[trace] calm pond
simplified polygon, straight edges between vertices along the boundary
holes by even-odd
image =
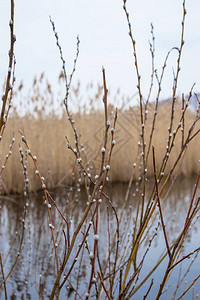
[[[44,201],[42,193],[36,195],[32,195],[24,201],[18,197],[1,197],[0,222],[0,248],[5,278],[9,273],[13,265],[14,269],[6,284],[8,299],[48,299],[53,285],[56,268],[54,257],[54,251],[49,223],[48,211]],[[179,179],[169,194],[163,206],[163,215],[169,242],[174,241],[183,226],[194,188],[195,178],[189,180]],[[60,294],[60,299],[84,299],[90,279],[91,267],[89,257],[94,238],[93,227],[87,240],[87,247],[83,247],[73,269]],[[183,292],[200,273],[200,259],[197,251],[190,259],[186,259],[175,268],[160,299],[177,299]],[[70,224],[70,239],[82,216],[87,205],[86,193],[69,187],[61,191],[53,191],[52,196]],[[99,210],[98,223],[98,250],[100,262],[104,267],[108,254],[109,245],[116,229],[116,216],[104,197]],[[143,245],[150,250],[146,253],[140,274],[135,285],[136,287],[153,267],[166,248],[161,225],[158,225],[159,216],[149,231],[147,241]],[[134,197],[136,186],[133,185],[119,229],[120,244],[119,244],[120,254],[125,262],[129,254],[131,246],[130,242],[133,231],[137,206]],[[168,261],[165,259],[142,287],[129,299],[142,299],[147,292],[153,278],[153,285],[146,299],[154,299],[159,288]],[[65,245],[66,225],[60,222],[61,217],[52,205],[51,212],[56,242],[58,247],[59,264],[61,262]],[[109,195],[119,217],[123,206],[127,188],[126,184],[119,183],[107,186],[105,193]],[[200,238],[199,234],[200,224],[198,214],[195,220],[191,225],[191,229],[188,234],[180,258],[194,250],[200,246]],[[183,298],[186,299],[200,299],[200,278]],[[77,242],[66,267],[65,274],[67,273],[73,261],[78,248],[84,235],[80,232],[77,238]],[[2,282],[2,267],[1,269],[0,284],[1,282],[0,299],[6,299]],[[96,299],[94,283],[88,299]],[[90,213],[82,228],[83,232],[91,219]],[[110,268],[112,267],[115,251],[110,256]],[[141,249],[138,254],[139,262],[144,254]],[[107,299],[103,290],[101,299]],[[113,295],[118,295],[117,285]],[[24,203],[27,209],[25,217],[24,213]],[[24,222],[25,228],[24,233],[21,229]],[[178,293],[174,292],[179,284]],[[199,197],[199,189],[195,197]],[[150,182],[147,191],[151,188]],[[95,268],[99,270],[98,263]],[[99,281],[97,274],[95,279]],[[154,235],[157,229],[158,234]],[[108,280],[106,284],[108,288]]]

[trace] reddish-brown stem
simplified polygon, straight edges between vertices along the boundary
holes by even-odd
[[[167,235],[166,233],[164,221],[162,211],[159,197],[158,184],[157,174],[156,170],[155,153],[154,147],[152,147],[153,155],[153,161],[154,173],[155,179],[156,195],[158,204],[160,215],[162,227],[164,235],[166,245],[169,257],[170,258],[171,258],[171,254],[168,241]]]
[[[189,207],[185,223],[185,227],[187,223],[188,223],[190,214],[193,206],[194,200],[197,190],[200,178],[200,170],[195,184],[195,188],[193,194],[192,199],[190,203],[190,207]]]
[[[1,270],[4,287],[5,299],[5,300],[9,299],[7,297],[7,293],[6,282],[5,278],[3,265],[1,253],[0,254],[0,260]]]
[[[154,281],[152,278],[150,285],[146,294],[144,295],[143,300],[145,300],[147,297],[153,285]]]
[[[51,200],[59,213],[66,224],[67,226],[67,239],[68,247],[70,247],[70,234],[69,223],[65,218],[59,208],[54,200],[48,191],[47,189],[47,194],[48,196]]]
[[[108,297],[109,300],[113,300],[112,299],[109,294],[108,290],[106,288],[100,273],[98,270],[97,273],[100,279],[102,285],[107,297]]]
[[[172,265],[169,269],[169,272],[171,270],[179,264],[184,260],[187,258],[191,258],[189,257],[191,256],[195,253],[199,251],[200,251],[200,247],[198,247],[198,248],[188,254],[184,256],[178,261]]]
[[[14,0],[11,0],[11,16],[9,26],[10,24],[10,41],[9,60],[9,64],[7,76],[6,83],[5,92],[3,98],[3,102],[1,111],[0,122],[0,131],[1,133],[1,129],[5,122],[4,117],[5,117],[5,113],[6,105],[8,97],[8,94],[11,88],[10,82],[11,78],[11,72],[13,64],[14,50],[14,45],[16,38],[14,34]]]
[[[96,215],[95,226],[94,237],[93,254],[94,256],[92,260],[91,261],[91,271],[89,283],[88,290],[88,296],[85,298],[88,299],[89,297],[90,292],[93,282],[93,281],[95,270],[95,266],[97,250],[98,239],[94,238],[97,237],[98,231],[98,205],[99,205],[97,201],[96,206],[96,212],[95,217]]]

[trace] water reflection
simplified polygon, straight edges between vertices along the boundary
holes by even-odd
[[[54,252],[49,225],[48,215],[42,194],[38,195],[33,195],[28,199],[23,200],[19,198],[6,198],[1,200],[0,223],[0,249],[2,256],[4,262],[6,260],[4,268],[5,277],[8,274],[11,268],[15,263],[18,252],[20,252],[17,264],[14,271],[7,282],[7,290],[9,299],[48,299],[52,286],[56,270],[56,266],[54,258]],[[163,206],[164,217],[166,228],[170,242],[172,242],[180,231],[182,225],[184,224],[185,216],[194,187],[195,179],[190,180],[180,179],[169,194],[166,201]],[[65,217],[69,221],[71,236],[74,231],[82,216],[87,205],[87,197],[85,192],[79,193],[71,188],[61,191],[55,191],[52,193],[55,200]],[[74,291],[74,287],[83,298],[89,282],[90,266],[88,250],[84,248],[71,275],[69,280],[62,291],[60,299],[70,299],[79,298]],[[109,240],[109,233],[115,232],[117,223],[114,211],[108,204],[104,198],[100,206],[99,221],[99,257],[101,261],[101,266],[103,267],[108,254]],[[120,250],[123,255],[124,261],[128,258],[131,238],[130,238],[133,233],[134,221],[137,204],[134,196],[136,187],[133,186],[123,217],[123,221],[120,226]],[[148,248],[148,244],[151,240],[151,251],[147,252],[144,265],[138,281],[150,271],[155,262],[155,258],[159,258],[165,248],[165,244],[161,227],[158,223],[159,219],[157,215],[157,220],[154,227],[150,229],[147,237],[144,246]],[[119,184],[107,186],[105,193],[109,195],[119,219],[122,210],[127,189],[127,185],[119,183]],[[55,227],[55,235],[58,246],[58,253],[61,261],[63,257],[63,250],[65,246],[65,236],[62,230],[66,232],[66,228],[56,210],[51,210],[53,223]],[[199,246],[198,230],[199,226],[199,219],[193,226],[191,233],[187,237],[187,242],[183,254],[188,253]],[[159,279],[163,272],[166,263],[165,260],[153,275],[154,284],[149,295],[152,300],[155,295],[160,283]],[[168,283],[163,299],[170,299],[174,286],[178,279],[180,268],[177,268]],[[184,286],[185,280],[191,281],[199,272],[198,267],[199,259],[197,258],[190,271],[182,284]],[[137,292],[134,299],[142,299],[149,286],[149,280],[143,288]],[[82,234],[80,233],[69,263],[70,266],[74,258],[75,253],[78,249],[78,245],[82,240]],[[188,260],[181,268],[182,274],[186,271],[192,260]],[[91,248],[91,239],[94,237],[92,231],[88,239],[88,248]],[[151,193],[151,181],[147,189],[147,194]],[[23,244],[21,238],[23,232],[23,226],[25,226]],[[114,260],[114,251],[111,255],[111,265]],[[199,292],[198,285],[195,285],[194,292]],[[4,299],[4,292],[1,288],[1,299]],[[191,299],[191,293],[189,293],[185,299]],[[142,249],[140,255],[145,255]],[[88,224],[90,215],[85,223]],[[26,217],[24,221],[24,213],[26,213]],[[154,236],[156,229],[158,234]]]

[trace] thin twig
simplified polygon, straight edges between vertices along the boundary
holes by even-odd
[[[160,214],[162,227],[164,235],[166,245],[169,257],[170,258],[171,258],[171,254],[168,241],[167,235],[166,233],[164,221],[162,211],[159,197],[158,184],[157,174],[156,169],[155,152],[154,147],[152,147],[153,157],[153,164],[155,180],[156,193],[158,205]]]
[[[6,121],[5,118],[5,113],[6,105],[8,98],[8,96],[9,92],[12,88],[10,84],[11,76],[11,71],[13,66],[14,50],[14,44],[16,40],[16,36],[14,34],[14,0],[11,0],[11,13],[9,25],[10,27],[10,42],[9,59],[9,63],[7,76],[6,83],[5,92],[2,98],[3,102],[1,110],[0,123],[0,133],[2,128],[2,127]]]
[[[4,287],[5,299],[7,300],[8,299],[7,296],[7,292],[6,283],[4,271],[3,266],[2,257],[0,252],[0,260],[1,270],[2,276]]]
[[[145,300],[147,297],[153,285],[154,281],[152,278],[150,285],[146,294],[144,295],[143,300]]]
[[[191,258],[189,257],[191,256],[195,253],[199,251],[200,251],[200,247],[198,247],[198,248],[186,255],[185,255],[178,261],[169,268],[169,270],[171,270],[180,263],[187,258]]]
[[[106,288],[100,273],[98,270],[97,273],[100,279],[102,285],[107,297],[108,297],[109,300],[113,300],[112,299],[109,294],[108,290]]]
[[[189,291],[192,286],[194,286],[195,282],[200,278],[200,273],[193,281],[189,286],[176,300],[180,300],[184,298],[182,297]]]

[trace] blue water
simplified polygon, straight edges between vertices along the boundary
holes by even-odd
[[[15,269],[6,284],[8,299],[40,299],[48,299],[51,291],[56,269],[49,225],[49,218],[42,194],[37,194],[24,200],[19,197],[2,198],[0,216],[0,249],[3,262],[9,252],[4,268],[5,277],[8,274],[16,259],[19,248],[20,254]],[[179,180],[168,196],[163,208],[164,220],[169,242],[173,241],[180,231],[185,219],[186,212],[188,208],[194,185],[195,179],[189,180]],[[175,268],[164,289],[161,299],[177,299],[199,273],[199,255],[194,255]],[[87,205],[86,194],[72,189],[68,188],[65,190],[53,192],[53,196],[66,218],[70,223],[70,235],[72,235]],[[75,293],[71,287],[76,288],[79,294],[76,299],[84,299],[89,280],[91,267],[88,253],[86,248],[80,255],[69,278],[61,292],[60,299],[75,299]],[[158,234],[152,241],[150,249],[145,258],[142,269],[135,285],[137,286],[152,268],[165,249],[165,242],[162,230],[158,225],[159,217],[150,230],[146,240],[139,249],[137,261],[141,260],[157,226],[158,226]],[[104,265],[108,251],[108,231],[112,237],[116,227],[116,219],[112,210],[104,198],[100,205],[99,218],[99,242],[99,255],[102,266]],[[120,227],[120,255],[124,253],[123,260],[119,263],[120,267],[130,254],[131,245],[129,241],[133,233],[135,215],[137,204],[132,195],[136,186],[133,186],[123,217]],[[130,299],[143,299],[153,278],[153,285],[146,299],[154,299],[158,290],[168,262],[167,257],[142,287]],[[127,185],[119,184],[109,186],[105,192],[110,196],[119,218],[123,206]],[[55,229],[55,234],[60,260],[62,260],[65,241],[62,229],[66,232],[66,227],[60,222],[61,218],[52,205],[51,213]],[[200,246],[199,231],[200,224],[198,216],[188,236],[180,257],[189,253]],[[183,299],[194,299],[200,291],[200,284],[198,280],[193,288],[185,295]],[[79,233],[76,244],[66,268],[66,273],[71,264],[79,244],[82,240],[82,234]],[[176,295],[171,298],[180,279],[191,263],[191,266]],[[24,214],[24,203],[28,203],[26,217],[24,222],[25,226],[24,236],[21,249],[20,244]],[[94,234],[92,228],[88,240],[88,248],[92,250]],[[95,285],[93,285],[89,299],[96,299],[95,292]],[[85,224],[84,231],[90,220],[90,213]],[[114,294],[117,299],[118,287],[117,283]],[[1,289],[1,299],[5,298],[4,290]],[[111,261],[114,261],[114,253],[111,253]],[[146,193],[150,192],[151,184],[150,183]],[[109,283],[107,279],[104,284],[108,287]],[[96,270],[100,269],[96,263]],[[105,298],[104,292],[101,299]],[[0,279],[2,284],[2,273]]]

